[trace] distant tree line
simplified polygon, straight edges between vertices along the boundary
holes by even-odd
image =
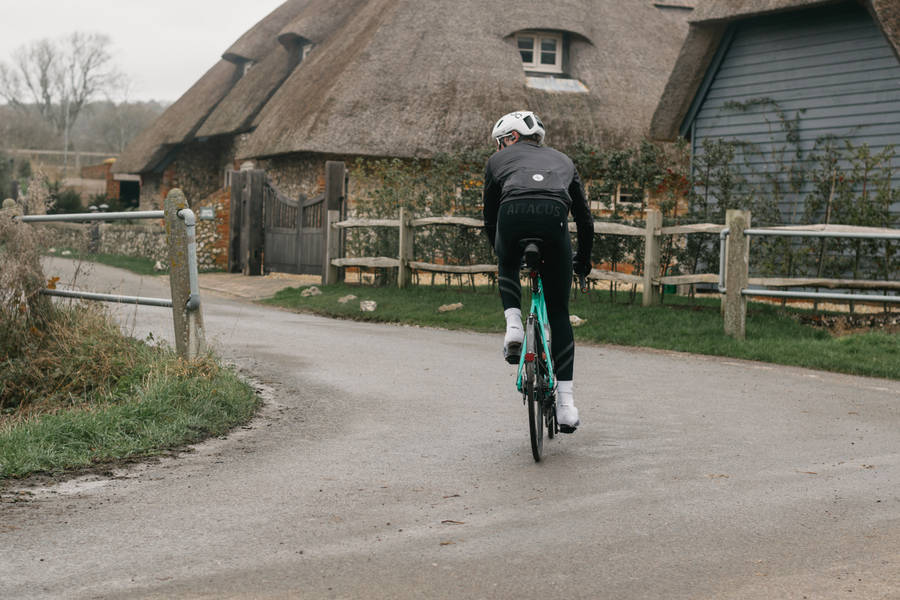
[[[6,102],[0,106],[0,146],[7,148],[112,152],[121,152],[130,140],[164,110],[165,105],[157,102],[131,102],[128,98],[130,82],[114,63],[109,48],[111,42],[108,36],[95,33],[76,32],[57,39],[40,39],[17,48],[7,60],[0,56],[0,99]]]

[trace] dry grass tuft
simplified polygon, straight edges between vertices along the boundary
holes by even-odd
[[[44,330],[53,317],[53,306],[47,297],[40,295],[40,289],[45,286],[45,278],[40,262],[42,245],[38,230],[29,225],[15,221],[14,217],[21,214],[21,208],[13,204],[0,209],[0,359],[3,363],[19,354],[33,332]],[[28,207],[36,210],[38,202],[47,202],[46,186],[33,185],[29,194]]]
[[[31,182],[24,207],[10,202],[0,211],[0,423],[72,406],[94,391],[107,390],[133,363],[135,341],[121,335],[99,306],[83,304],[56,305],[39,291],[48,285],[41,264],[43,229],[14,219],[18,214],[44,212],[49,198],[46,185],[39,176]]]

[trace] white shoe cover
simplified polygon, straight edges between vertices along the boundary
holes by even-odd
[[[566,381],[557,381],[557,388],[556,419],[561,431],[568,433],[573,432],[580,424],[578,409],[574,406],[573,389],[573,382],[570,380]]]
[[[524,340],[524,331],[521,325],[512,324],[508,325],[504,340],[504,358],[511,363],[518,363],[519,358],[521,353]]]
[[[521,325],[517,327],[513,325],[511,326],[507,326],[507,328],[504,340],[504,346],[507,347],[511,343],[517,343],[521,346],[524,340],[524,330]]]
[[[580,425],[578,410],[574,405],[562,405],[558,403],[556,407],[556,418],[559,425],[568,427],[573,429]]]

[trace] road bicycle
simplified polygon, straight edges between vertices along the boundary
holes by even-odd
[[[556,381],[550,349],[551,332],[547,314],[540,269],[542,263],[540,247],[543,240],[535,238],[521,240],[523,247],[523,270],[527,273],[531,290],[531,305],[526,322],[523,350],[520,354],[516,386],[523,395],[523,401],[528,408],[530,437],[532,454],[535,461],[539,462],[542,457],[544,427],[546,427],[548,438],[553,439],[560,429],[556,419]],[[579,285],[583,293],[587,290],[586,278],[579,276]]]

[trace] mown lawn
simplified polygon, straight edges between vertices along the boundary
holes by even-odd
[[[574,296],[569,312],[585,320],[583,325],[574,329],[577,341],[653,348],[746,359],[860,375],[900,379],[900,335],[881,332],[860,333],[838,337],[823,329],[801,324],[796,317],[800,312],[760,303],[749,303],[746,340],[738,341],[724,334],[718,299],[666,296],[664,306],[642,308],[640,293],[633,299],[626,293],[611,294],[603,290]],[[497,291],[488,287],[471,288],[432,286],[414,286],[405,290],[389,287],[369,287],[339,284],[320,287],[322,295],[301,297],[302,288],[287,288],[266,302],[286,308],[333,317],[499,333],[505,328]],[[374,300],[378,305],[374,312],[361,312],[360,300]],[[462,309],[440,313],[438,307],[462,302]],[[353,294],[358,298],[342,304],[337,300]]]

